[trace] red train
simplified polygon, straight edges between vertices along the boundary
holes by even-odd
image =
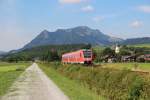
[[[74,63],[87,64],[91,64],[93,59],[93,55],[92,50],[84,49],[83,50],[79,50],[74,52],[68,53],[62,55],[62,63]]]

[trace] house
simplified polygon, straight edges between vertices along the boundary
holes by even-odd
[[[144,61],[149,62],[150,62],[150,54],[144,54],[146,55],[142,55],[137,58],[137,61],[142,62],[146,62]]]
[[[144,57],[145,61],[150,61],[150,54],[145,54]]]
[[[135,61],[136,57],[133,55],[131,56],[122,56],[121,59],[122,62],[130,62]]]
[[[106,55],[102,58],[104,63],[105,62],[111,63],[116,62],[117,58],[113,56],[107,55]]]

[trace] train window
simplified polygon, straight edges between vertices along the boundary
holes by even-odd
[[[92,52],[90,51],[83,51],[84,55],[84,58],[91,58],[92,54]]]

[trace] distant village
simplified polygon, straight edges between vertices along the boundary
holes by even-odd
[[[126,45],[118,45],[118,44],[110,46],[105,46],[107,47],[102,46],[93,46],[90,44],[80,44],[76,45],[52,45],[51,47],[51,45],[40,47],[33,48],[24,50],[16,53],[10,53],[6,55],[1,56],[0,60],[3,61],[13,62],[24,61],[32,61],[36,60],[52,62],[55,61],[62,61],[62,55],[66,53],[75,52],[80,50],[84,50],[84,49],[88,50],[90,49],[93,54],[93,59],[92,57],[91,61],[87,61],[90,63],[92,62],[99,63],[103,62],[106,63],[123,62],[150,62],[150,48],[144,47],[135,47],[131,45],[132,46]],[[88,51],[86,51],[87,53],[88,56]],[[73,61],[76,62],[76,61],[77,60]],[[84,62],[82,61],[81,61],[82,63]],[[96,48],[98,47],[98,49]],[[66,59],[65,57],[64,59]],[[86,58],[86,55],[85,56]]]
[[[111,50],[110,49],[109,51],[107,47],[103,52],[107,52],[100,58],[102,58],[102,62],[107,62],[109,63],[116,62],[120,61],[118,62],[150,62],[150,50],[146,50],[143,48],[144,49],[140,48],[135,48],[131,47],[123,46],[117,44],[113,46],[112,45]],[[104,51],[107,50],[108,51]],[[114,50],[114,54],[113,52]]]

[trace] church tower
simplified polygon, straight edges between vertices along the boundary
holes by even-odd
[[[120,51],[120,47],[117,43],[116,45],[115,52],[117,55]]]

